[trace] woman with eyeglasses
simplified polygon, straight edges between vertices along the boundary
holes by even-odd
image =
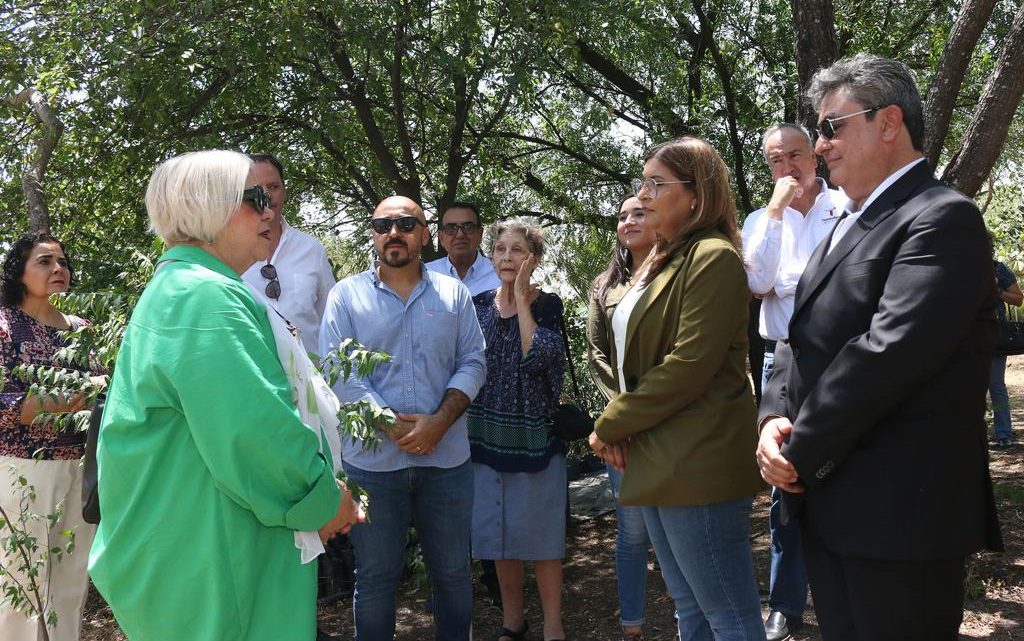
[[[624,471],[619,499],[626,505],[639,505],[675,608],[681,641],[761,641],[765,639],[749,541],[751,505],[762,484],[751,454],[756,447],[755,406],[746,367],[748,303],[749,297],[727,168],[718,153],[702,138],[686,136],[649,149],[637,193],[646,221],[659,236],[654,252],[638,269],[609,318],[613,337],[607,355],[618,394],[607,404],[590,439],[591,448],[611,466]]]
[[[72,530],[77,549],[45,564],[34,580],[49,602],[48,612],[34,620],[4,602],[0,606],[0,639],[32,641],[43,638],[43,626],[49,613],[56,614],[58,625],[48,627],[49,638],[55,641],[78,640],[82,608],[87,594],[86,564],[94,527],[83,520],[80,504],[85,433],[59,429],[43,415],[88,410],[84,393],[66,397],[35,394],[28,383],[11,373],[18,366],[58,367],[92,378],[95,385],[105,385],[98,363],[87,367],[55,357],[69,343],[63,332],[75,331],[87,323],[83,319],[63,313],[53,305],[53,297],[67,292],[73,281],[72,266],[60,241],[44,232],[21,237],[7,252],[0,281],[0,485],[0,520],[9,519],[15,524],[23,516],[22,495],[18,478],[25,478],[35,493],[27,505],[29,513],[58,516],[53,522],[27,521],[26,528],[42,550],[64,546],[71,541],[63,532]],[[0,550],[0,583],[11,587],[15,581],[27,589],[29,581],[18,549]],[[0,538],[7,539],[11,534],[5,525],[0,525]]]
[[[563,445],[547,426],[547,417],[561,396],[565,359],[561,331],[563,304],[557,295],[540,291],[530,280],[546,247],[540,227],[521,218],[494,223],[488,231],[488,253],[501,282],[500,288],[473,297],[486,344],[487,380],[467,411],[469,438],[475,479],[472,526],[472,548],[475,559],[494,560],[502,599],[503,621],[491,638],[495,641],[522,641],[528,629],[524,606],[524,561],[532,561],[543,615],[543,640],[565,639],[561,611],[562,561],[565,555],[567,484]]]
[[[594,383],[608,402],[620,392],[614,371],[618,365],[609,360],[610,349],[617,337],[612,330],[612,318],[619,301],[635,282],[635,275],[642,272],[657,238],[654,228],[648,224],[640,200],[630,195],[621,202],[617,216],[616,239],[612,258],[607,268],[595,279],[590,296],[587,330],[589,366]],[[647,566],[650,543],[640,506],[624,505],[620,500],[621,471],[608,464],[607,471],[613,496],[616,500],[616,573],[623,641],[640,641],[645,615]],[[621,341],[616,350],[622,354]],[[617,338],[624,338],[621,331]]]
[[[128,638],[154,640],[207,639],[314,639],[317,564],[311,562],[328,537],[351,526],[356,507],[334,476],[338,435],[330,433],[328,416],[316,409],[331,394],[324,381],[319,387],[299,343],[242,282],[239,274],[269,254],[269,195],[255,182],[247,155],[217,150],[182,154],[163,163],[153,172],[145,197],[151,226],[168,247],[134,310],[125,334],[105,407],[97,451],[101,520],[90,556],[89,572]]]

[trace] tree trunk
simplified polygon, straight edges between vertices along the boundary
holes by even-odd
[[[29,105],[40,122],[40,134],[35,140],[36,150],[29,156],[30,164],[22,178],[22,189],[26,198],[29,217],[29,233],[50,232],[50,222],[44,187],[44,179],[49,161],[58,143],[64,128],[63,123],[54,115],[42,94],[30,86],[8,100],[14,106]]]
[[[1012,120],[1024,95],[1024,47],[1024,3],[1017,13],[1005,40],[1002,50],[976,109],[975,114],[964,136],[960,149],[954,155],[942,176],[945,181],[968,196],[973,197],[984,183],[1000,155]]]
[[[928,92],[924,110],[925,124],[925,155],[932,168],[938,165],[957,97],[969,66],[972,55],[980,36],[990,17],[996,0],[966,0],[951,31]]]
[[[809,127],[815,127],[816,107],[808,103],[804,93],[815,73],[820,69],[830,65],[840,56],[835,29],[835,13],[833,0],[800,0],[792,3],[793,25],[795,38],[794,55],[797,66],[799,85],[797,120]]]

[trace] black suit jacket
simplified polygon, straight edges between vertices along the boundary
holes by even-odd
[[[985,547],[1002,549],[988,468],[985,420],[986,394],[997,326],[994,312],[997,299],[988,238],[979,211],[971,201],[934,179],[926,162],[921,162],[885,190],[855,221],[829,254],[827,240],[815,251],[799,283],[787,343],[778,344],[774,368],[760,411],[761,419],[771,415],[790,417],[795,427],[782,452],[795,465],[806,493],[784,496],[789,513],[805,520],[835,553],[868,558],[916,560],[954,558]]]

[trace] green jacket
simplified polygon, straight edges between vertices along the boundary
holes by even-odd
[[[302,565],[294,541],[295,530],[316,530],[335,514],[340,498],[331,465],[318,451],[317,436],[300,422],[263,305],[256,302],[237,274],[202,249],[178,245],[161,257],[168,262],[154,275],[133,313],[119,355],[101,427],[97,457],[102,518],[89,559],[89,573],[131,641],[248,641],[313,640],[315,633],[316,562]]]
[[[596,432],[603,441],[614,444],[629,438],[629,455],[621,490],[622,503],[642,505],[702,505],[750,496],[763,488],[755,461],[756,440],[755,405],[746,366],[749,292],[742,259],[733,246],[720,232],[709,230],[699,233],[669,261],[641,295],[628,320],[624,369],[627,393],[616,394],[596,423]],[[616,363],[614,340],[606,339],[609,363]],[[614,306],[604,306],[605,324],[609,328]],[[610,389],[618,390],[616,379]]]

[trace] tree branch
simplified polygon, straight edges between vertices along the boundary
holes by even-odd
[[[40,135],[35,138],[36,150],[30,157],[30,166],[22,176],[22,189],[26,198],[30,222],[29,233],[50,232],[49,214],[44,189],[44,179],[50,159],[59,141],[65,126],[54,114],[43,96],[33,87],[29,87],[9,99],[10,104],[19,107],[29,105],[40,123]]]

